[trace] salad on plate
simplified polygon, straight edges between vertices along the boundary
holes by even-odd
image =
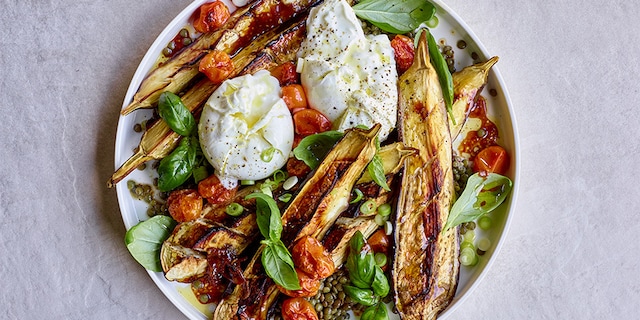
[[[135,75],[122,108],[116,141],[116,171],[107,183],[116,189],[127,231],[124,242],[134,259],[140,263],[170,300],[191,319],[236,319],[433,319],[445,316],[480,276],[504,231],[513,199],[517,172],[515,127],[505,89],[494,67],[499,57],[487,57],[473,35],[442,3],[419,0],[274,0],[232,1],[196,1],[176,17],[148,52]]]

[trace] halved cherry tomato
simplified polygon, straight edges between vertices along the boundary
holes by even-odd
[[[285,86],[281,88],[282,94],[282,98],[291,112],[294,113],[297,111],[307,108],[308,104],[307,103],[306,95],[303,88],[300,84],[291,84]]]
[[[301,270],[296,268],[295,271],[296,271],[301,289],[297,290],[288,290],[278,285],[277,286],[280,292],[288,296],[293,297],[311,297],[316,295],[319,289],[320,285],[320,279],[316,279]]]
[[[298,79],[298,75],[296,71],[296,65],[292,62],[286,62],[277,66],[271,70],[271,75],[279,80],[281,86],[284,86],[295,83],[299,83]]]
[[[307,108],[296,112],[293,116],[295,131],[295,133],[305,136],[322,132],[327,131],[331,129],[331,122],[323,114],[318,111],[314,109]]]
[[[183,189],[181,190],[172,191],[167,198],[167,204],[169,213],[176,221],[180,222],[193,221],[199,217],[203,208],[203,199],[197,190],[189,189]]]
[[[406,36],[402,35],[397,35],[391,40],[391,45],[394,50],[394,56],[396,63],[398,74],[402,74],[412,65],[414,58],[415,53],[413,41],[412,39]]]
[[[226,23],[226,22],[230,16],[230,13],[228,8],[223,2],[219,1],[215,1],[213,2],[204,4],[197,9],[195,13],[195,19],[193,23],[195,30],[201,33],[204,33],[216,30]]]
[[[318,279],[323,279],[333,274],[335,270],[335,267],[331,256],[321,243],[316,239],[310,236],[305,236],[295,243],[291,253],[294,261],[294,265],[311,277]]]
[[[214,204],[222,204],[230,202],[235,196],[237,191],[238,187],[232,189],[228,189],[224,187],[218,177],[214,174],[199,182],[198,185],[198,191],[203,198],[207,199],[208,202]]]
[[[501,174],[505,174],[509,167],[510,163],[509,156],[505,149],[497,145],[493,145],[481,150],[475,158],[473,168],[474,172],[495,173]]]
[[[233,62],[228,54],[222,51],[214,50],[203,57],[199,64],[199,71],[203,73],[214,83],[219,84],[226,80],[234,70]]]
[[[282,318],[285,320],[318,320],[318,317],[314,307],[312,304],[303,298],[291,298],[284,301],[282,305]]]
[[[389,250],[389,236],[386,234],[384,229],[379,229],[371,236],[367,239],[367,243],[371,246],[371,249],[376,253],[382,253],[387,254]]]

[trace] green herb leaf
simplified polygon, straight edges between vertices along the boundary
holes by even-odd
[[[365,306],[371,306],[379,302],[379,297],[375,296],[373,291],[368,289],[364,289],[353,286],[348,285],[344,285],[343,288],[344,292],[356,302]]]
[[[384,297],[388,294],[390,290],[390,286],[388,280],[386,276],[380,267],[376,263],[375,269],[374,278],[371,286],[374,292],[377,296]]]
[[[159,98],[158,107],[158,113],[162,119],[166,122],[171,129],[182,136],[188,136],[195,132],[196,124],[195,119],[191,113],[186,107],[178,96],[173,93],[167,91],[162,93]]]
[[[251,199],[256,199],[256,218],[259,229],[264,238],[274,241],[280,239],[281,234],[283,227],[280,212],[276,202],[271,196],[260,192],[256,192],[250,194],[245,197],[246,200]]]
[[[460,197],[453,205],[444,228],[443,232],[462,223],[470,222],[490,212],[499,206],[504,201],[511,190],[512,186],[512,181],[507,177],[494,173],[489,173],[486,178],[477,173],[469,177],[466,187]]]
[[[381,303],[376,304],[365,309],[365,310],[361,316],[360,320],[387,320],[389,319],[387,309],[385,304]]]
[[[310,135],[302,139],[298,145],[293,151],[295,158],[304,162],[312,169],[317,168],[321,162],[333,147],[344,135],[343,133],[336,131],[326,131],[318,134]]]
[[[364,242],[363,235],[358,230],[351,239],[350,242],[350,251],[348,256],[346,265],[351,282],[357,287],[364,289],[370,288],[375,276],[375,267],[376,267],[374,255],[366,252],[362,250]]]
[[[281,242],[277,243],[272,241],[264,247],[261,257],[261,261],[267,274],[275,283],[288,290],[297,290],[301,289],[297,275],[297,274],[293,266],[293,262],[288,251]],[[287,256],[288,255],[289,259],[283,259],[283,256]]]
[[[376,153],[367,167],[368,172],[374,182],[387,191],[391,191],[390,187],[388,186],[386,177],[384,173],[384,169],[381,157]]]
[[[435,13],[435,6],[429,2],[424,0],[364,0],[353,6],[355,14],[361,19],[366,20],[383,30],[390,33],[401,34],[407,33],[415,30],[422,23],[430,20]]]
[[[446,61],[442,55],[436,42],[432,34],[427,30],[428,47],[430,59],[437,73],[442,90],[442,92],[446,107],[449,117],[455,125],[455,119],[452,113],[452,107],[454,96],[453,80]]]
[[[181,185],[191,176],[193,168],[196,162],[196,157],[198,141],[192,137],[183,137],[178,146],[171,154],[161,160],[158,169],[158,189],[163,192],[171,191]]]
[[[156,272],[162,272],[160,260],[160,251],[163,243],[170,235],[177,223],[170,217],[162,215],[157,215],[137,224],[127,231],[125,235],[125,243],[130,253],[138,263],[140,263],[145,269]]]

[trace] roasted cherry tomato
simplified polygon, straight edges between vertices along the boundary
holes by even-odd
[[[198,191],[202,197],[204,197],[209,203],[216,204],[220,204],[229,203],[235,196],[238,188],[228,189],[224,187],[219,179],[216,175],[212,175],[198,183]]]
[[[197,190],[189,189],[183,189],[181,190],[172,191],[167,198],[167,204],[169,213],[176,221],[181,222],[191,221],[197,219],[203,211],[203,199]]]
[[[290,111],[293,113],[300,110],[307,108],[308,104],[307,103],[306,95],[303,88],[300,84],[290,84],[282,87],[282,97]]]
[[[219,28],[224,25],[230,16],[230,13],[228,8],[223,2],[219,1],[215,1],[210,3],[206,3],[196,10],[193,25],[196,31],[203,33],[213,31]]]
[[[298,79],[298,75],[296,71],[296,65],[292,62],[287,62],[277,66],[271,70],[271,75],[279,80],[281,86],[285,86],[290,84],[299,83]]]
[[[318,279],[323,279],[334,273],[335,267],[332,259],[330,255],[321,243],[316,239],[310,236],[305,236],[297,241],[292,249],[292,256],[294,261],[294,265],[311,277]]]
[[[300,178],[306,176],[310,171],[311,173],[311,168],[305,163],[301,160],[299,160],[294,157],[290,157],[292,158],[289,158],[286,164],[286,168],[287,172],[290,176],[296,176]]]
[[[327,131],[331,129],[331,122],[323,114],[318,111],[314,109],[307,108],[296,112],[293,116],[295,131],[295,133],[305,136],[322,132]]]
[[[318,320],[317,314],[312,304],[303,298],[291,298],[284,301],[282,305],[282,318],[285,320]]]
[[[300,270],[296,268],[296,271],[301,289],[297,290],[288,290],[278,285],[277,286],[280,292],[288,296],[293,297],[311,297],[317,294],[320,286],[320,279],[317,279]]]
[[[234,70],[233,62],[228,54],[222,51],[214,50],[203,57],[199,64],[199,71],[206,75],[214,84],[219,84],[226,80]]]
[[[396,63],[398,74],[404,73],[413,63],[415,53],[414,48],[413,40],[407,36],[401,35],[397,35],[391,40],[391,45],[394,50],[394,56]]]
[[[371,248],[375,253],[382,253],[387,254],[389,250],[389,237],[383,229],[379,229],[372,235],[367,239],[367,242]]]
[[[479,152],[475,158],[473,168],[474,172],[496,173],[501,174],[505,174],[509,167],[510,163],[509,156],[505,149],[497,145],[493,145],[486,148]]]

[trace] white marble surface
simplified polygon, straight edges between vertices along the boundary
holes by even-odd
[[[492,54],[501,56],[499,67],[510,92],[519,126],[522,163],[519,199],[505,243],[488,274],[453,315],[452,319],[634,319],[640,311],[640,283],[637,272],[640,268],[638,165],[640,130],[638,75],[640,71],[639,2],[630,1],[548,1],[450,0],[446,3],[464,19]],[[124,229],[114,191],[104,186],[113,169],[114,140],[119,108],[130,80],[142,56],[165,25],[188,4],[188,0],[33,1],[3,0],[0,12],[0,96],[4,124],[0,126],[0,271],[2,319],[29,319],[43,316],[53,319],[180,319],[185,318],[160,292],[142,268],[131,259],[123,243]]]

